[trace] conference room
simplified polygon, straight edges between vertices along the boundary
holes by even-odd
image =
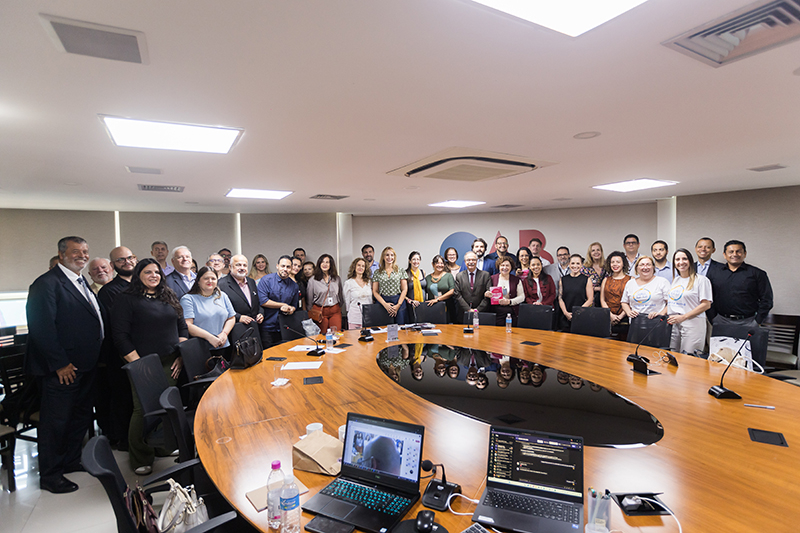
[[[509,236],[512,252],[522,245],[521,232],[540,231],[549,255],[562,245],[582,254],[596,240],[609,252],[621,248],[624,235],[637,233],[645,250],[656,239],[693,250],[696,239],[708,235],[718,242],[714,260],[723,261],[720,244],[732,238],[747,242],[747,262],[767,271],[775,293],[774,314],[797,315],[800,289],[790,266],[800,261],[793,230],[799,225],[800,186],[796,106],[798,42],[788,41],[714,65],[664,44],[753,4],[728,0],[703,2],[649,0],[576,37],[466,0],[412,1],[394,5],[365,2],[182,2],[144,7],[86,1],[63,3],[38,0],[1,6],[4,84],[0,92],[0,122],[6,133],[0,143],[1,299],[19,313],[29,286],[46,268],[60,237],[77,234],[88,240],[91,257],[104,257],[120,243],[144,259],[155,239],[189,247],[199,262],[225,246],[250,258],[262,252],[273,266],[279,257],[301,245],[312,259],[329,252],[342,271],[366,244],[396,249],[403,265],[412,249],[420,252],[425,272],[447,238],[460,232],[493,241],[498,234]],[[701,454],[708,462],[723,461],[732,448],[754,461],[736,482],[737,489],[760,470],[783,478],[798,470],[796,460],[777,447],[749,442],[747,426],[782,432],[793,447],[795,408],[782,402],[771,412],[726,413],[731,408],[710,397],[696,408],[697,424],[738,424],[735,438],[673,447],[662,442],[634,450],[587,448],[587,469],[612,490],[664,490],[664,499],[693,530],[714,530],[718,524],[678,496],[691,473],[667,470],[688,455]],[[548,365],[598,384],[645,408],[663,424],[666,440],[678,415],[694,409],[689,399],[706,394],[720,372],[695,360],[642,383],[633,377],[624,359],[631,347],[603,347],[623,360],[602,369],[583,364],[562,334],[520,333],[519,339],[542,343],[528,352],[502,334],[495,352]],[[35,445],[17,442],[17,494],[31,494],[25,501],[0,494],[0,514],[13,517],[11,531],[36,531],[56,522],[62,531],[113,528],[113,514],[101,489],[84,473],[76,475],[82,488],[65,504],[38,492]],[[114,140],[106,116],[234,129],[234,142],[226,153],[130,147]],[[432,436],[449,432],[463,421],[468,435],[488,435],[488,426],[432,406],[392,384],[374,362],[381,337],[372,348],[353,344],[376,386],[395,392],[441,420],[442,428],[426,427]],[[742,495],[782,493],[772,519],[753,511],[742,523],[723,522],[730,529],[786,530],[795,488],[789,484],[743,490]],[[68,50],[70,41],[108,31],[139,54],[116,60],[97,48]],[[725,380],[754,391],[747,403],[774,405],[760,399],[792,388],[731,369]],[[594,187],[643,178],[667,181],[655,189],[619,193]],[[669,517],[642,524],[625,521],[619,513],[613,530],[677,529]],[[281,200],[230,197],[234,188],[290,192]],[[718,496],[736,491],[722,479],[705,487],[708,505],[723,506]],[[92,524],[65,527],[84,505],[99,507]],[[652,483],[637,475],[637,457],[646,455],[659,475]],[[478,348],[481,339],[448,330],[445,336],[456,345]],[[343,423],[339,411],[322,422],[330,435]],[[484,203],[462,208],[434,206],[449,199]],[[484,468],[482,451],[474,451],[477,475]]]

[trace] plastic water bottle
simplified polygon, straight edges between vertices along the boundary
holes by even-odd
[[[475,310],[473,316],[473,330],[478,330],[479,328],[479,314],[477,310]]]
[[[281,462],[277,460],[272,462],[272,469],[268,477],[267,482],[268,491],[267,500],[268,521],[270,529],[280,529],[281,523],[280,495],[284,484],[284,474],[281,469]]]
[[[281,533],[300,533],[301,517],[301,509],[299,503],[299,490],[297,486],[294,482],[294,477],[293,472],[285,475],[285,481],[280,494],[281,524]]]
[[[505,323],[506,329],[506,333],[511,333],[512,331],[512,319],[510,313],[506,315]]]
[[[328,328],[326,334],[326,349],[330,350],[334,345],[333,338],[333,334],[331,328]]]

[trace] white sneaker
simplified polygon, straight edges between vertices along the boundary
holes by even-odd
[[[140,475],[147,475],[151,473],[152,471],[152,466],[142,466],[140,467],[139,467],[134,470],[135,474]]]

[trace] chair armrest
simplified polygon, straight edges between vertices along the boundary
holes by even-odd
[[[186,531],[186,533],[205,533],[213,530],[233,520],[239,515],[234,511],[230,511],[210,519],[206,522]]]
[[[191,459],[193,460],[186,461],[170,467],[163,471],[149,477],[142,482],[142,487],[147,487],[150,485],[166,483],[167,479],[172,478],[184,473],[187,470],[201,464],[199,459]]]
[[[216,377],[211,377],[209,378],[204,378],[183,384],[182,387],[208,386],[215,381]]]
[[[166,410],[162,409],[157,410],[146,413],[142,414],[146,419],[146,417],[165,416],[166,414]]]

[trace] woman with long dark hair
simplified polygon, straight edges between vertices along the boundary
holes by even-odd
[[[347,314],[348,329],[361,329],[363,322],[363,318],[361,308],[362,305],[373,303],[373,299],[369,268],[364,258],[358,257],[351,263],[348,274],[348,278],[343,285],[343,290],[345,306]]]
[[[672,261],[674,278],[668,294],[668,322],[673,325],[670,349],[689,354],[702,351],[706,340],[706,318],[705,313],[710,307],[713,301],[711,284],[708,278],[696,272],[696,264],[690,252],[686,249],[680,248],[674,252]]]
[[[531,257],[528,264],[527,274],[521,278],[525,296],[525,302],[534,305],[544,305],[553,306],[556,298],[556,286],[551,276],[543,271],[542,260],[538,257]]]
[[[111,314],[111,331],[114,342],[119,352],[127,362],[133,362],[145,355],[158,354],[168,381],[173,387],[182,368],[182,361],[175,347],[189,336],[181,305],[174,292],[167,286],[159,263],[154,258],[146,258],[136,265],[128,288],[117,296]],[[142,407],[134,390],[133,398],[134,408],[129,427],[129,454],[131,466],[139,476],[151,473],[156,450],[146,444],[144,437],[144,420]]]
[[[230,343],[228,337],[235,323],[235,311],[227,295],[219,289],[217,274],[213,269],[205,266],[199,270],[193,286],[180,300],[189,333],[193,337],[202,338],[209,342],[213,355],[221,355],[228,360]]]
[[[313,277],[308,280],[306,291],[306,303],[309,315],[325,334],[329,328],[334,328],[338,331],[342,330],[342,317],[341,306],[344,302],[342,281],[337,272],[335,262],[332,256],[328,254],[323,254],[318,259]]]

